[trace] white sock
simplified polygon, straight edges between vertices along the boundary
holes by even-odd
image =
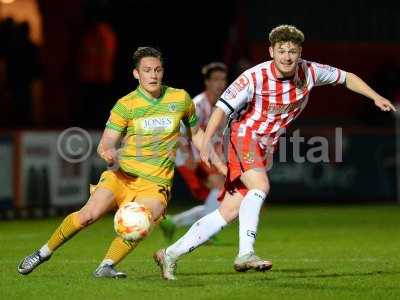
[[[243,199],[239,211],[239,251],[238,256],[241,256],[250,252],[254,252],[254,245],[257,233],[257,229],[259,218],[259,214],[264,200],[267,195],[262,191],[257,189],[253,189],[248,191],[246,195]]]
[[[176,215],[173,215],[172,218],[173,221],[177,227],[189,226],[207,214],[206,212],[205,214],[205,207],[204,205],[200,205],[192,208]]]
[[[214,235],[223,229],[227,224],[227,223],[218,210],[215,211],[205,216],[193,224],[187,233],[172,245],[166,249],[166,254],[175,259],[179,258],[182,255],[192,251],[199,246],[205,242]]]
[[[40,255],[40,256],[45,258],[51,255],[52,253],[52,252],[49,248],[47,244],[47,243],[41,247],[39,251]]]

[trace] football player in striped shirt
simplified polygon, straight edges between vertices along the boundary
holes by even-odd
[[[227,146],[228,156],[228,172],[225,184],[225,194],[222,202],[217,210],[196,222],[183,237],[165,250],[161,249],[156,253],[164,279],[175,279],[174,274],[178,258],[196,248],[238,217],[239,221],[239,251],[234,263],[235,270],[242,271],[253,269],[260,271],[270,270],[272,263],[255,255],[254,249],[260,210],[270,188],[267,171],[271,163],[270,158],[284,129],[299,115],[306,105],[313,87],[330,84],[343,84],[350,90],[363,95],[372,100],[373,104],[383,111],[396,111],[391,102],[378,94],[356,75],[333,67],[301,59],[302,44],[304,40],[304,34],[294,26],[282,25],[273,29],[269,35],[270,46],[269,51],[272,60],[264,62],[245,71],[229,86],[218,101],[206,129],[200,154],[203,161],[207,164],[209,159],[208,145],[214,134],[228,117],[233,119],[230,128],[230,140]]]
[[[115,207],[133,201],[143,205],[151,211],[153,223],[162,217],[170,197],[170,193],[174,171],[174,159],[180,132],[180,125],[181,121],[188,127],[195,144],[200,147],[203,131],[198,126],[198,119],[195,112],[195,105],[186,91],[162,85],[162,80],[164,72],[162,54],[157,50],[150,47],[139,47],[133,55],[134,65],[133,75],[139,81],[139,85],[134,91],[118,100],[113,108],[98,148],[98,153],[110,165],[120,164],[118,168],[112,168],[104,172],[86,204],[78,211],[67,216],[46,243],[38,250],[23,259],[18,267],[18,272],[25,275],[30,273],[39,265],[50,258],[55,250],[84,228],[93,223]],[[126,277],[125,273],[116,271],[114,267],[135,248],[137,242],[124,241],[121,237],[116,237],[112,242],[109,249],[101,263],[94,273],[94,277],[110,277],[115,278]],[[116,147],[124,137],[124,144],[117,157]]]

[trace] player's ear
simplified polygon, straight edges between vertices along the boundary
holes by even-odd
[[[302,51],[302,47],[300,45],[299,50],[299,57],[301,57]]]
[[[206,87],[208,88],[209,86],[209,81],[210,80],[206,79],[203,81],[205,86]]]
[[[135,69],[137,68],[133,69],[133,74],[134,78],[138,80],[139,78],[139,74],[137,70]]]
[[[271,58],[274,58],[273,51],[273,47],[271,46],[269,46],[269,53]]]

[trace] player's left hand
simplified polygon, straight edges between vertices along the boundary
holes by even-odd
[[[396,109],[392,103],[387,99],[383,97],[379,96],[378,98],[374,100],[375,105],[383,111],[396,111]]]
[[[204,141],[200,150],[200,157],[202,161],[206,164],[206,166],[210,168],[211,166],[209,158],[209,150],[208,143],[204,143]]]

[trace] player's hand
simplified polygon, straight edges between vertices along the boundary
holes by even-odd
[[[226,165],[222,165],[224,166],[218,167],[218,171],[223,175],[226,177],[227,175],[228,170]]]
[[[112,148],[101,152],[100,154],[101,158],[105,160],[106,161],[108,166],[113,166],[117,161],[117,150]]]
[[[225,177],[227,176],[227,172],[228,170],[226,165],[221,163],[222,164],[216,164],[215,166],[219,173],[225,176]]]
[[[210,168],[211,167],[210,162],[209,156],[210,152],[209,150],[208,143],[204,143],[204,141],[200,150],[200,157],[204,164],[205,162],[206,166]]]
[[[379,96],[380,97],[375,100],[374,101],[375,105],[383,111],[396,111],[396,109],[392,103],[390,101],[383,97]]]

